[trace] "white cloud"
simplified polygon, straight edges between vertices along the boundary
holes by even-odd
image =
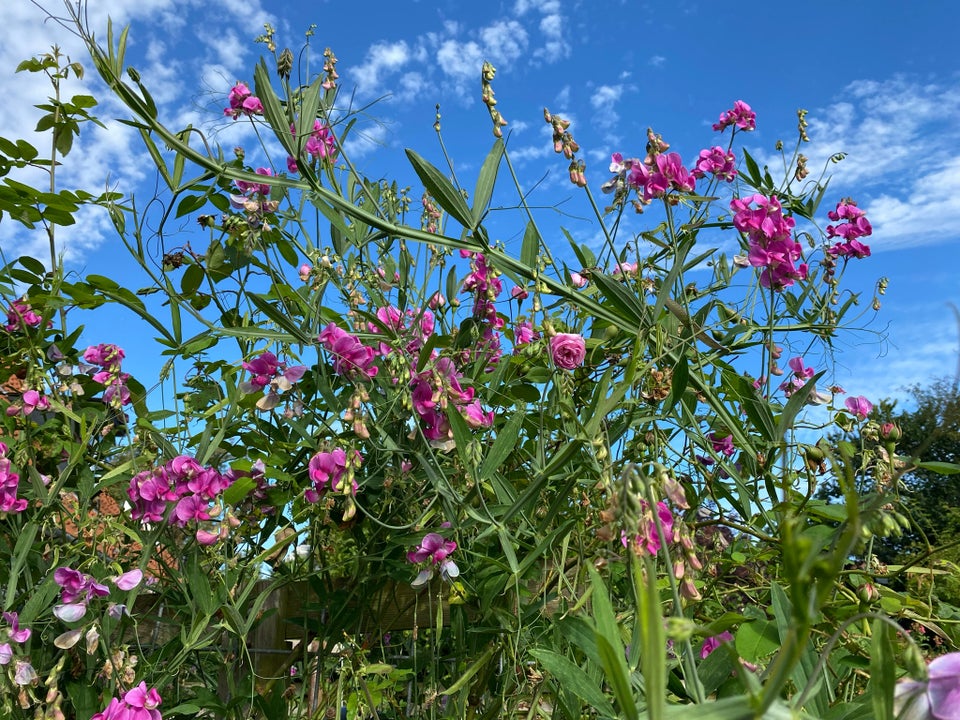
[[[360,92],[367,96],[383,93],[381,84],[387,77],[400,70],[412,59],[411,47],[403,40],[392,43],[384,42],[375,44],[369,48],[365,62],[361,65],[350,70],[350,77],[356,84]]]
[[[661,55],[652,55],[648,60],[648,64],[653,67],[658,68],[663,66],[666,62],[667,58]]]
[[[511,63],[517,59],[526,51],[528,43],[527,33],[523,26],[516,20],[499,21],[481,29],[479,36],[486,58],[493,63]]]
[[[875,230],[868,243],[875,249],[915,246],[941,242],[960,236],[960,125],[955,121],[960,113],[960,90],[956,85],[939,81],[924,83],[913,77],[898,76],[885,81],[861,80],[849,84],[838,101],[827,107],[810,111],[808,116],[810,143],[802,146],[800,151],[808,156],[808,166],[814,174],[827,165],[831,180],[831,196],[851,195],[866,210]],[[782,166],[779,157],[759,151],[759,160],[773,167]],[[847,156],[837,164],[828,163],[830,156],[841,151]],[[929,217],[936,217],[936,223],[929,223]]]
[[[597,126],[603,129],[607,129],[616,125],[620,118],[616,108],[623,94],[624,86],[618,83],[617,85],[601,85],[595,89],[590,99],[591,104],[596,111],[594,118]]]
[[[481,68],[483,60],[483,52],[480,46],[474,41],[459,41],[452,39],[448,39],[441,44],[436,54],[436,59],[442,71],[459,83],[479,78]]]

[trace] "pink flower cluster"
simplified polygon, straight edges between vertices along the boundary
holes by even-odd
[[[859,241],[860,237],[866,237],[872,235],[872,227],[863,210],[859,209],[851,199],[844,199],[839,202],[834,210],[828,213],[829,219],[840,224],[827,226],[826,233],[829,238],[840,237],[843,241],[837,243],[827,250],[830,255],[837,257],[865,258],[871,255],[870,247]]]
[[[268,410],[277,406],[280,401],[279,393],[290,390],[293,384],[301,378],[306,370],[306,366],[298,366],[288,367],[286,363],[278,361],[275,355],[269,351],[265,351],[249,362],[242,363],[242,368],[251,373],[252,377],[248,380],[241,383],[239,389],[245,393],[251,393],[262,392],[265,388],[269,388],[267,394],[260,398],[257,403],[257,407],[262,410]]]
[[[327,490],[343,494],[354,494],[359,487],[354,479],[354,471],[362,462],[362,455],[354,450],[351,455],[341,448],[336,448],[331,451],[322,451],[317,453],[310,459],[308,467],[308,475],[313,485],[305,491],[305,499],[309,502],[316,503]]]
[[[133,507],[131,517],[146,522],[162,522],[169,516],[169,521],[179,527],[186,527],[188,523],[211,521],[211,511],[217,514],[211,504],[233,481],[233,476],[229,473],[222,475],[214,468],[201,466],[195,459],[188,456],[177,456],[158,468],[140,472],[131,479],[127,493]],[[213,544],[219,539],[219,535],[199,528],[196,533],[196,540],[202,544]]]
[[[481,329],[481,337],[474,352],[481,356],[486,356],[486,361],[491,367],[498,362],[502,354],[500,333],[506,321],[496,312],[495,302],[504,288],[498,273],[488,265],[486,257],[481,253],[476,253],[461,250],[461,257],[471,257],[471,272],[465,277],[461,291],[472,293],[474,298],[473,315]]]
[[[100,368],[91,378],[106,388],[103,395],[104,402],[118,406],[122,406],[131,402],[130,392],[125,383],[131,378],[129,374],[121,371],[121,363],[125,356],[124,350],[113,344],[100,344],[87,348],[83,355],[84,361]]]
[[[304,152],[315,162],[322,161],[335,162],[337,151],[335,139],[329,126],[316,119],[313,128],[304,146]],[[290,173],[299,173],[298,159],[288,155],[287,164]],[[296,130],[294,125],[291,125],[291,133],[295,134]]]
[[[411,381],[411,390],[413,408],[419,417],[425,437],[431,441],[446,441],[453,436],[445,410],[449,405],[457,408],[469,426],[475,428],[492,426],[493,420],[493,411],[484,413],[472,387],[463,388],[460,382],[463,376],[450,358],[441,357],[436,359],[432,366],[415,375]]]
[[[719,121],[713,125],[713,130],[723,132],[727,127],[734,126],[742,130],[749,131],[755,130],[756,126],[756,115],[749,105],[741,100],[736,100],[732,108],[721,113],[719,117]]]
[[[12,301],[7,311],[7,321],[3,328],[8,332],[12,332],[23,329],[27,327],[37,327],[42,323],[42,319],[23,298]]]
[[[638,531],[632,541],[634,550],[642,554],[656,555],[660,549],[661,545],[656,523],[649,508],[647,501],[641,500],[644,515],[640,521]],[[656,510],[666,543],[673,543],[675,539],[673,531],[674,520],[672,512],[664,501],[658,501]],[[622,546],[627,547],[631,543],[625,531],[621,537]]]
[[[683,166],[681,156],[677,153],[662,153],[655,156],[651,164],[632,161],[627,176],[627,183],[639,191],[643,189],[643,201],[648,202],[653,199],[664,197],[667,192],[671,190],[682,192],[693,192],[697,179]]]
[[[780,290],[793,285],[795,280],[806,279],[808,269],[806,263],[794,264],[803,257],[801,245],[795,241],[791,232],[796,222],[790,217],[784,216],[780,202],[775,196],[767,197],[759,193],[747,198],[736,198],[731,201],[731,208],[735,213],[733,222],[738,231],[746,235],[749,243],[748,259],[751,266],[763,268],[760,277],[760,283],[764,287]]]
[[[13,659],[13,648],[10,643],[22,644],[30,638],[32,631],[28,628],[20,628],[18,618],[18,613],[14,612],[4,612],[1,617],[7,626],[6,628],[0,627],[0,666],[8,665]]]
[[[257,183],[240,180],[236,180],[235,184],[238,190],[245,196],[250,196],[254,194],[258,194],[263,197],[269,198],[271,191],[271,186],[266,183]],[[274,177],[272,169],[265,167],[260,167],[255,170],[255,174],[267,177]],[[234,204],[238,204],[242,207],[243,201],[234,200]]]
[[[780,385],[780,390],[784,392],[785,396],[789,397],[795,392],[803,388],[809,379],[813,377],[816,373],[813,368],[805,366],[802,357],[795,357],[788,360],[788,365],[794,373]]]
[[[112,698],[104,710],[93,715],[90,720],[163,720],[158,708],[162,701],[157,688],[152,688],[148,690],[145,682],[141,682],[138,686],[132,688],[123,695],[123,699]]]
[[[248,116],[259,115],[263,115],[263,105],[259,98],[253,95],[247,85],[242,82],[238,82],[230,91],[228,95],[229,107],[224,109],[223,114],[237,120],[242,115]]]
[[[709,174],[727,182],[732,182],[737,175],[735,155],[731,152],[719,146],[713,148],[701,150],[695,168],[692,173],[698,180]]]
[[[421,349],[433,334],[435,329],[435,316],[431,310],[423,309],[420,313],[408,308],[404,314],[395,306],[388,306],[377,309],[376,314],[379,323],[369,322],[367,328],[372,334],[391,335],[398,341],[395,345],[381,341],[379,345],[379,355],[385,358],[392,353],[397,353],[416,362]]]
[[[439,565],[441,576],[448,581],[459,576],[460,572],[455,562],[449,557],[457,548],[456,541],[448,540],[440,534],[435,532],[426,534],[417,548],[407,553],[407,561],[413,564],[418,564],[430,561],[429,565],[421,570],[418,575],[412,583],[413,587],[419,587],[427,583],[433,576],[434,571],[433,566]]]
[[[376,354],[374,349],[364,345],[357,336],[353,335],[342,329],[334,323],[329,323],[320,334],[318,340],[333,357],[334,371],[338,374],[354,380],[362,378],[374,378],[378,372],[378,367],[373,364]]]
[[[0,513],[20,513],[28,507],[27,499],[17,497],[19,482],[20,478],[18,473],[12,472],[10,460],[6,456],[9,447],[4,443],[0,441]]]

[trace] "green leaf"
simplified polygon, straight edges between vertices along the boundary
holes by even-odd
[[[445,211],[465,228],[474,230],[478,224],[473,220],[472,215],[462,195],[442,172],[414,151],[410,149],[405,149],[406,154],[419,178],[427,190]]]
[[[638,720],[638,714],[630,686],[629,670],[626,663],[625,652],[618,625],[605,584],[599,574],[592,566],[588,566],[591,579],[593,612],[595,623],[595,637],[598,651],[607,679],[614,691],[615,697],[622,713],[630,720]]]
[[[739,655],[748,662],[755,662],[773,653],[781,646],[781,642],[776,624],[772,621],[766,620],[757,620],[741,625],[737,632],[735,639],[735,646]]]
[[[515,408],[509,420],[499,431],[492,447],[481,463],[478,472],[478,480],[487,480],[498,469],[513,450],[519,438],[519,431],[525,417],[526,408],[522,406]]]
[[[616,718],[617,716],[609,700],[597,686],[592,678],[581,668],[564,656],[546,649],[535,649],[530,652],[557,681],[560,686],[588,704],[602,717]]]
[[[877,720],[893,720],[894,714],[893,702],[894,698],[894,687],[896,679],[896,662],[894,646],[895,634],[889,623],[878,617],[872,624],[872,631],[870,669],[870,693],[871,702],[874,712],[873,717]]]
[[[526,226],[522,243],[520,257],[520,261],[527,267],[533,269],[537,268],[537,256],[540,249],[541,241],[540,235],[534,222],[531,219]]]
[[[960,473],[960,464],[937,461],[925,461],[916,463],[917,468],[928,470],[943,475],[951,475]]]
[[[504,152],[504,145],[502,139],[497,139],[482,165],[474,192],[472,214],[475,225],[479,225],[488,207],[495,184],[499,166]]]

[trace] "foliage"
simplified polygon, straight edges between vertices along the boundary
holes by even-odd
[[[816,223],[827,181],[806,181],[804,115],[784,178],[776,179],[735,143],[757,120],[741,100],[714,125],[728,144],[702,150],[693,170],[651,129],[644,159],[613,155],[605,210],[595,202],[569,121],[544,111],[570,178],[595,213],[602,246],[553,247],[512,166],[488,63],[482,68],[481,94],[491,113],[494,142],[470,183],[411,149],[406,153],[423,193],[419,211],[398,181],[368,179],[343,152],[353,119],[339,110],[336,57],[327,49],[318,76],[293,78],[292,51],[277,52],[272,29],[264,39],[272,56],[225,97],[224,122],[248,123],[261,145],[226,156],[195,128],[169,129],[135,69],[125,67],[126,30],[100,46],[75,14],[96,71],[130,114],[165,187],[159,223],[135,198],[99,197],[141,273],[137,289],[100,274],[65,283],[62,267],[23,257],[4,267],[6,408],[0,464],[5,553],[0,659],[5,668],[4,712],[15,717],[311,717],[344,709],[349,717],[688,717],[892,717],[896,675],[911,673],[910,699],[928,692],[914,640],[893,621],[912,620],[955,642],[945,622],[955,611],[885,586],[868,543],[889,525],[895,492],[847,442],[808,442],[810,435],[862,427],[869,402],[858,396],[838,408],[805,358],[828,357],[832,339],[850,325],[860,295],[843,287],[844,268],[869,256],[869,221],[850,199],[836,201],[823,232]],[[154,330],[173,402],[151,408],[141,384],[127,374],[115,337],[81,350],[65,319],[106,310],[129,312]],[[300,641],[274,663],[263,659],[257,634],[271,626],[299,625]],[[42,197],[25,194],[15,219],[46,223]],[[627,212],[645,212],[653,229],[625,238],[621,222]],[[205,239],[171,235],[172,219],[194,217]],[[843,501],[831,506],[813,495],[830,478]],[[400,621],[385,610],[411,596],[412,619]],[[519,230],[524,238],[516,256],[495,238]],[[281,147],[287,163],[248,164]],[[826,425],[807,419],[808,405],[825,406]],[[283,589],[299,599],[296,609],[276,605]],[[740,249],[732,259],[716,249],[728,239]],[[92,119],[77,100],[66,112]],[[937,674],[929,694],[947,685]]]

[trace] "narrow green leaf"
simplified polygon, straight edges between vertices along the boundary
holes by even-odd
[[[411,149],[406,149],[406,154],[419,178],[427,190],[445,211],[465,228],[472,230],[476,228],[477,224],[474,220],[464,198],[445,175],[437,168]]]
[[[917,462],[916,467],[944,475],[951,475],[960,473],[960,464],[938,461],[926,461],[922,462]]]
[[[628,720],[639,720],[639,716],[630,687],[628,671],[624,657],[622,646],[618,648],[613,646],[605,636],[598,634],[596,639],[599,653],[606,677],[612,688],[621,712]]]
[[[491,199],[499,167],[504,151],[504,145],[502,140],[498,138],[484,161],[480,171],[474,192],[472,214],[475,225],[479,225],[485,214]]]
[[[290,129],[290,120],[271,84],[269,73],[265,62],[262,57],[254,69],[254,76],[255,94],[260,99],[264,109],[264,117],[271,126],[275,134],[288,154],[292,156],[297,156],[297,146]]]
[[[802,388],[795,390],[792,394],[780,416],[776,431],[776,439],[784,438],[793,425],[799,412],[806,404],[814,390],[816,382],[821,378],[825,371],[821,371],[807,381]]]
[[[535,649],[530,652],[556,680],[560,686],[585,702],[598,713],[600,717],[616,718],[617,716],[609,700],[597,686],[592,678],[581,668],[564,656],[546,649]]]
[[[478,472],[478,480],[485,480],[491,477],[513,450],[519,438],[519,431],[525,417],[526,409],[522,405],[515,408],[509,420],[499,431],[495,442],[481,463]]]
[[[475,663],[454,683],[443,691],[441,695],[450,695],[456,692],[466,685],[484,666],[492,660],[497,650],[497,646],[491,644]]]
[[[522,243],[520,257],[520,261],[527,267],[534,269],[537,267],[537,256],[540,249],[541,241],[540,235],[534,222],[531,219],[526,226]]]
[[[889,623],[879,618],[873,621],[872,626],[871,654],[870,663],[870,696],[875,720],[893,720],[894,716],[893,700],[896,677],[896,660],[894,646],[895,634]]]

